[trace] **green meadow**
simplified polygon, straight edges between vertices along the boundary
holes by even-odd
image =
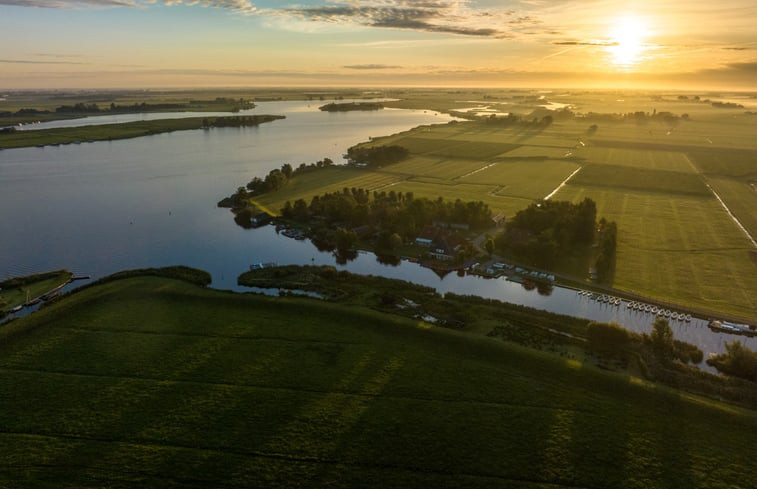
[[[46,294],[66,284],[72,279],[73,275],[70,271],[62,270],[57,272],[52,272],[31,277],[29,280],[8,280],[0,283],[0,313],[10,310]]]
[[[165,278],[137,276],[90,287],[0,329],[0,479],[5,487],[63,488],[68,487],[370,487],[645,488],[665,487],[750,488],[757,468],[753,447],[757,426],[756,412],[695,396],[491,338],[476,337],[361,307],[297,298],[281,298],[216,291]]]

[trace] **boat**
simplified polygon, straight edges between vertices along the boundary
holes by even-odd
[[[692,316],[690,314],[686,314],[684,319],[685,319],[686,322],[690,322],[692,320]]]
[[[746,325],[742,324],[731,323],[727,321],[713,320],[707,326],[716,331],[724,332],[734,334],[739,334],[749,336],[753,336],[757,335],[757,331],[753,329]]]

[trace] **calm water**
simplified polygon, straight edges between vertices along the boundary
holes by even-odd
[[[276,234],[272,227],[247,231],[235,225],[229,210],[216,208],[216,202],[250,180],[284,164],[308,163],[327,157],[338,163],[348,147],[372,136],[391,134],[423,124],[448,122],[451,118],[431,112],[386,109],[368,112],[327,113],[318,111],[319,102],[261,102],[256,109],[242,113],[281,114],[288,118],[252,128],[226,128],[207,131],[185,131],[130,140],[53,147],[0,150],[0,278],[62,268],[97,278],[123,269],[183,264],[207,270],[213,275],[213,287],[238,290],[235,278],[253,262],[336,264],[332,254],[319,252],[310,243],[292,240]],[[441,280],[433,271],[405,262],[396,267],[380,265],[372,254],[362,254],[342,268],[355,272],[393,277],[433,286],[439,291],[478,295],[602,321],[616,321],[635,331],[650,331],[653,317],[591,302],[571,290],[555,288],[548,297],[511,282],[450,274]],[[723,343],[735,337],[711,332],[701,320],[687,324],[671,323],[677,338],[697,344],[707,353],[723,351]],[[133,114],[103,117],[109,122],[165,117],[169,114]],[[757,338],[739,338],[751,348],[757,348]],[[98,123],[100,118],[89,118],[84,124]]]

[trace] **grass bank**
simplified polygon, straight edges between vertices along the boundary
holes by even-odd
[[[757,466],[750,447],[757,432],[756,413],[700,398],[489,338],[475,338],[421,322],[355,306],[295,298],[275,298],[216,291],[161,277],[134,277],[89,288],[13,324],[14,334],[0,333],[0,427],[0,478],[10,487],[371,487],[612,487],[748,487]]]
[[[66,270],[61,270],[52,272],[24,277],[18,277],[0,282],[0,313],[11,310],[28,302],[33,301],[61,287],[71,281],[73,274]]]

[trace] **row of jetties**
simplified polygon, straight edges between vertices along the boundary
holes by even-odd
[[[636,301],[629,301],[625,306],[629,309],[649,313],[657,316],[680,321],[690,322],[692,318],[690,314],[668,310],[657,306]],[[621,298],[603,294],[598,294],[584,290],[579,290],[578,293],[581,296],[585,296],[589,299],[615,306],[620,306],[623,301]]]

